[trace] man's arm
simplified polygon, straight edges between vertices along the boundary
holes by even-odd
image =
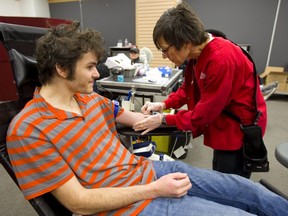
[[[120,114],[122,115],[117,116],[116,121],[116,122],[127,126],[131,126],[131,127],[137,122],[144,120],[146,117],[143,113],[137,112],[133,112],[125,110],[124,109],[123,113]]]
[[[88,215],[120,208],[142,200],[153,199],[159,197],[180,197],[187,194],[187,192],[192,186],[187,174],[181,173],[173,173],[164,176],[157,180],[147,185],[140,185],[128,187],[112,187],[106,188],[86,189],[81,185],[74,175],[68,182],[51,192],[60,202],[74,213],[82,215]]]

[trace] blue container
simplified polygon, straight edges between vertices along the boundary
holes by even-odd
[[[124,75],[118,75],[117,78],[117,82],[124,82]]]
[[[158,67],[158,69],[161,73],[162,71],[162,77],[170,77],[172,72],[172,69],[170,67],[164,66],[162,67]]]

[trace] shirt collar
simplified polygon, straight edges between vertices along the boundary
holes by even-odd
[[[54,107],[48,103],[46,101],[40,94],[40,91],[41,87],[37,87],[35,90],[33,99],[36,101],[36,107],[42,117],[48,119],[52,119],[57,118],[55,119],[63,120],[71,118],[82,117],[74,113],[59,109]],[[86,105],[88,101],[88,96],[83,94],[77,93],[76,93],[74,97],[79,105],[84,117],[84,114],[86,109]]]

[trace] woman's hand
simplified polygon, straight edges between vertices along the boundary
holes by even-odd
[[[143,135],[151,131],[160,126],[162,121],[163,115],[164,114],[156,114],[154,115],[149,115],[145,116],[145,119],[136,123],[133,125],[133,129],[136,131],[140,131],[144,130],[145,131],[140,134]]]
[[[141,111],[141,112],[148,115],[151,114],[152,111],[158,112],[162,112],[165,108],[165,104],[162,102],[150,102],[148,101],[142,106]]]

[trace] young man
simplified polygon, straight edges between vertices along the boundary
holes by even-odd
[[[162,123],[170,125],[176,125],[178,129],[191,131],[194,138],[204,134],[204,144],[210,147],[214,150],[213,162],[213,169],[221,172],[237,174],[250,179],[251,173],[243,171],[243,133],[240,127],[240,123],[223,113],[224,110],[229,111],[239,117],[243,125],[249,125],[253,123],[256,118],[257,109],[262,112],[257,125],[262,127],[263,136],[266,128],[266,105],[260,90],[258,79],[255,77],[252,63],[241,50],[238,46],[227,40],[222,37],[216,37],[206,32],[203,25],[197,16],[188,5],[181,3],[174,8],[168,9],[159,19],[154,27],[153,38],[155,45],[163,54],[167,58],[178,66],[189,60],[185,70],[185,78],[183,84],[175,93],[171,93],[165,101],[152,103],[148,102],[143,106],[142,111],[147,114],[153,111],[161,111],[170,108],[178,109],[187,104],[187,110],[181,110],[174,115],[168,115],[163,120],[163,116],[154,116],[154,121],[151,127],[143,127],[143,123],[151,119],[144,120],[144,122],[140,122],[133,127],[137,130],[145,130],[144,133],[157,127]],[[256,90],[256,97],[254,93]]]
[[[27,200],[41,195],[50,192],[65,206],[73,212],[82,215],[206,215],[225,215],[249,215],[253,214],[270,215],[284,215],[288,210],[288,202],[259,185],[238,176],[223,174],[202,169],[198,169],[177,161],[172,162],[152,161],[133,155],[120,143],[115,126],[115,122],[131,126],[146,117],[142,114],[126,111],[109,100],[93,92],[93,82],[99,75],[96,66],[104,50],[103,42],[99,33],[92,30],[82,31],[78,30],[78,25],[61,25],[51,30],[37,42],[36,56],[39,72],[39,79],[42,86],[36,89],[34,97],[12,121],[7,136],[8,153],[20,186]]]

